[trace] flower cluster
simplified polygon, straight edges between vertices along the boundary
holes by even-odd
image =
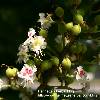
[[[37,55],[38,57],[40,53],[42,56],[42,49],[45,49],[47,44],[45,41],[45,38],[41,37],[43,36],[38,36],[34,34],[36,33],[35,30],[32,28],[30,28],[28,34],[28,39],[21,45],[20,45],[19,49],[19,53],[17,55],[19,56],[18,61],[18,62],[22,62],[22,60],[25,64],[29,59],[29,58],[31,55],[29,53],[29,51],[35,52],[34,53],[35,58]]]

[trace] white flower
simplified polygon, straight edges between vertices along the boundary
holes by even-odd
[[[29,37],[31,38],[27,38],[27,40],[22,44],[28,46],[29,46],[32,41],[33,41],[33,37]]]
[[[45,19],[45,14],[43,13],[39,13],[39,15],[40,19],[37,21],[41,23],[41,27],[42,26],[46,18]]]
[[[27,52],[28,52],[28,46],[22,44],[22,45],[19,46],[19,51],[17,55],[18,57],[19,55],[18,62],[21,63],[22,61],[26,62],[29,58],[29,56]]]
[[[33,28],[29,28],[28,36],[29,38],[35,35],[36,32],[35,31]]]
[[[93,43],[93,40],[88,40],[90,39],[86,40],[86,43],[91,44]]]
[[[0,91],[1,89],[3,84],[3,80],[0,79]]]
[[[31,44],[30,45],[30,49],[36,53],[38,56],[40,52],[41,54],[41,50],[46,48],[47,43],[45,42],[45,38],[44,38],[41,36],[35,36]]]
[[[26,61],[29,60],[30,54],[29,56],[26,52],[20,51],[19,53],[18,51],[17,57],[18,55],[18,60],[17,60],[20,64],[23,60],[24,63],[28,62]]]
[[[22,44],[22,45],[19,46],[18,50],[21,52],[28,52],[28,46]]]
[[[33,40],[33,36],[34,36],[36,32],[35,31],[33,28],[29,28],[28,36],[27,40],[22,44],[28,46],[32,41]]]
[[[41,23],[41,28],[46,29],[48,29],[54,21],[52,20],[51,15],[52,14],[48,14],[46,18],[44,13],[39,13],[40,19],[37,21]]]
[[[32,67],[27,64],[24,64],[24,65],[20,72],[17,73],[19,78],[23,79],[23,80],[21,84],[24,84],[24,87],[30,84],[33,84],[33,80],[34,81],[36,77],[35,73],[37,70],[36,66],[35,65],[33,66]]]
[[[9,85],[6,78],[4,76],[1,80],[0,78],[0,91],[8,88],[9,87],[11,86]]]
[[[86,80],[87,74],[84,70],[82,66],[78,66],[80,67],[77,67],[76,78],[78,80]]]
[[[65,36],[65,46],[71,41],[69,40],[68,40]]]
[[[41,18],[45,18],[45,13],[39,13],[39,17]]]

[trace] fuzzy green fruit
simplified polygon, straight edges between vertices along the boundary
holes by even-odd
[[[82,44],[81,43],[77,43],[73,45],[72,45],[70,49],[72,53],[78,54],[82,52]]]
[[[83,54],[86,53],[87,49],[87,46],[83,44],[82,47],[82,52]]]
[[[77,14],[79,14],[83,16],[85,15],[85,13],[84,9],[78,9],[77,12]]]
[[[43,29],[41,29],[39,33],[40,36],[47,37],[47,31]]]
[[[54,55],[51,59],[52,64],[56,66],[60,65],[59,64],[59,59],[55,56]]]
[[[81,30],[81,29],[80,25],[74,25],[72,28],[72,34],[77,36],[78,35],[80,34]]]
[[[77,13],[74,17],[74,21],[78,24],[79,24],[83,23],[83,19],[82,15],[78,14]]]
[[[56,16],[61,17],[64,15],[64,9],[61,7],[57,7],[55,11]]]
[[[7,77],[12,78],[10,77],[15,77],[18,71],[18,69],[16,68],[7,68],[6,73]]]
[[[100,25],[100,15],[97,15],[94,20],[96,21],[94,22],[98,25]]]
[[[70,51],[73,53],[76,53],[76,50],[77,46],[75,44],[70,47]]]
[[[52,63],[48,60],[46,60],[42,62],[41,65],[41,70],[44,71],[45,71],[51,68],[52,67]]]
[[[76,45],[77,49],[76,47],[76,53],[78,54],[82,52],[82,43],[77,43]]]
[[[71,30],[73,26],[73,22],[70,22],[66,24],[66,28],[67,30]]]
[[[65,68],[70,69],[71,65],[71,62],[69,58],[64,58],[62,62],[62,66]]]

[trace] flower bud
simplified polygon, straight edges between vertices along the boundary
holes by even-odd
[[[73,26],[73,22],[70,22],[66,24],[66,28],[67,30],[71,30]]]
[[[70,69],[71,65],[71,62],[69,58],[64,58],[62,62],[62,66],[65,68]]]
[[[81,26],[79,25],[74,25],[72,28],[72,34],[77,36],[78,35],[80,34],[81,30]]]
[[[41,29],[39,33],[39,35],[45,37],[43,38],[47,37],[47,31],[43,29]]]
[[[78,24],[79,24],[83,23],[83,19],[82,15],[78,14],[77,13],[74,17],[74,21]]]
[[[78,54],[82,52],[82,48],[83,48],[81,43],[76,43],[78,44],[73,44],[70,49],[72,53]]]
[[[60,65],[59,64],[59,59],[55,56],[54,55],[51,59],[52,64],[56,66]]]
[[[51,68],[52,67],[52,63],[48,60],[46,60],[42,62],[41,65],[41,70],[44,71],[45,71]]]

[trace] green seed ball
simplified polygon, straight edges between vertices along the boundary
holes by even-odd
[[[7,68],[6,73],[7,77],[12,78],[10,77],[15,77],[18,71],[18,69],[16,68]]]
[[[83,19],[82,15],[78,14],[77,13],[74,17],[74,21],[78,24],[79,24],[83,23]]]
[[[82,52],[83,54],[86,53],[87,49],[87,46],[86,45],[82,45]]]
[[[70,22],[65,25],[67,30],[71,30],[73,26],[73,22]]]
[[[43,29],[41,29],[39,33],[40,36],[47,37],[47,31]]]
[[[77,9],[77,14],[79,14],[83,16],[85,15],[85,13],[84,9],[79,9],[78,11]]]
[[[94,20],[96,21],[94,22],[98,25],[100,25],[100,15],[97,15]]]
[[[76,51],[77,47],[75,44],[71,46],[70,49],[70,50],[72,53],[76,53],[77,49]]]
[[[78,54],[82,52],[82,48],[83,48],[81,43],[76,43],[78,44],[73,44],[70,49],[72,53]]]
[[[55,56],[54,55],[51,59],[52,64],[56,66],[60,65],[59,64],[59,59]]]
[[[45,71],[51,68],[52,67],[52,63],[48,60],[46,60],[42,62],[41,65],[41,70],[44,71]]]
[[[80,25],[74,25],[72,28],[72,34],[77,36],[78,35],[80,34],[81,30],[81,29]]]
[[[64,15],[64,9],[61,7],[57,7],[55,11],[56,16],[61,17]]]
[[[76,46],[76,53],[78,54],[82,52],[82,44],[81,43],[77,43]]]
[[[69,58],[64,58],[62,62],[62,66],[67,69],[70,69],[71,65],[71,62]]]

